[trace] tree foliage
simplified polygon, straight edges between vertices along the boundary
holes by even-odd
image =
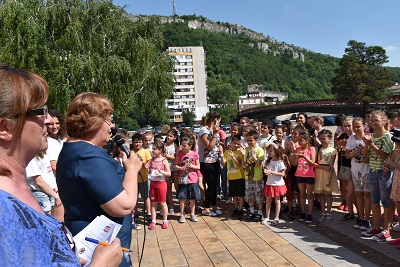
[[[188,110],[186,110],[182,112],[183,122],[186,126],[192,126],[194,123],[195,117],[196,119],[196,114]]]
[[[386,89],[393,84],[393,77],[391,76],[386,68],[381,67],[383,64],[388,62],[388,58],[384,49],[378,46],[368,46],[364,43],[350,40],[348,46],[345,50],[345,54],[339,62],[339,68],[335,71],[335,75],[332,81],[332,92],[336,94],[337,98],[349,100],[355,102],[362,102],[365,108],[369,102],[379,100],[386,100],[391,93]]]
[[[73,97],[84,91],[94,91],[108,96],[113,103],[116,117],[124,117],[135,105],[147,114],[147,118],[156,117],[166,118],[165,99],[171,95],[174,84],[174,79],[171,72],[173,65],[173,59],[166,53],[161,52],[163,45],[163,37],[158,23],[151,18],[133,23],[122,8],[113,5],[111,0],[49,0],[45,1],[29,0],[21,0],[17,1],[10,0],[0,2],[0,60],[14,66],[31,69],[43,75],[49,83],[50,91],[49,106],[60,111],[65,111]]]

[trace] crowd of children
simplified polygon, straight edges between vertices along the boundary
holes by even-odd
[[[389,113],[379,110],[369,110],[365,118],[345,116],[341,114],[337,116],[337,129],[335,133],[324,128],[324,119],[319,115],[308,116],[299,112],[297,122],[286,121],[273,129],[271,121],[261,122],[244,117],[240,119],[240,123],[232,123],[227,138],[218,131],[220,117],[216,117],[196,135],[186,128],[180,134],[171,128],[164,136],[155,136],[151,149],[149,146],[153,136],[135,134],[132,138],[132,150],[142,157],[143,167],[140,173],[139,192],[145,199],[145,208],[151,218],[149,229],[154,229],[157,207],[160,202],[163,218],[162,229],[168,228],[167,215],[175,212],[173,205],[173,187],[175,187],[176,197],[179,201],[179,222],[184,223],[189,212],[191,221],[197,222],[196,205],[200,205],[208,198],[208,206],[203,208],[203,215],[215,216],[221,214],[220,210],[215,209],[213,195],[217,189],[207,190],[216,185],[215,181],[210,181],[208,170],[203,180],[202,169],[205,163],[212,163],[226,173],[227,181],[221,180],[217,187],[229,189],[225,204],[232,203],[232,217],[276,226],[280,223],[282,200],[286,197],[288,219],[296,219],[293,204],[298,201],[301,211],[298,218],[300,222],[312,223],[314,208],[321,209],[320,222],[329,223],[332,219],[333,194],[341,193],[342,202],[338,208],[348,211],[341,220],[346,221],[357,218],[354,228],[363,230],[362,235],[371,237],[376,241],[387,241],[400,247],[400,239],[391,239],[390,230],[400,231],[395,207],[400,209],[400,129],[399,111],[395,110]],[[271,206],[275,207],[275,216],[270,216]],[[215,159],[211,162],[201,160],[210,156]],[[137,212],[133,212],[134,222],[137,225]],[[383,224],[381,229],[381,215],[383,219]]]

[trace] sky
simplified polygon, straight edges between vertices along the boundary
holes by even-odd
[[[399,31],[400,19],[400,0],[383,0],[379,1],[373,0],[174,0],[178,15],[200,15],[214,21],[227,22],[234,24],[239,24],[247,28],[271,37],[279,41],[301,47],[316,52],[341,58],[349,40],[355,40],[359,42],[363,42],[368,46],[380,46],[384,48],[389,59],[385,66],[400,67],[400,35]],[[168,16],[172,15],[172,0],[113,0],[114,4],[120,6],[126,5],[125,9],[129,14],[144,15],[163,15]]]

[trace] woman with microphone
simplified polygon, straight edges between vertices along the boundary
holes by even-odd
[[[111,139],[111,130],[115,126],[112,121],[112,104],[106,97],[92,92],[84,92],[75,97],[69,107],[66,116],[66,129],[69,137],[63,146],[57,164],[57,182],[60,196],[65,207],[65,222],[74,236],[98,216],[104,215],[122,226],[117,236],[121,241],[121,246],[129,248],[131,240],[131,213],[137,202],[137,175],[142,165],[137,156],[132,152],[129,159],[125,153],[121,151],[122,165],[116,161],[102,148]],[[131,266],[130,257],[124,257],[120,266]]]

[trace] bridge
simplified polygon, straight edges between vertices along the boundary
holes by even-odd
[[[338,114],[342,113],[347,114],[363,114],[363,106],[361,102],[356,102],[342,101],[334,99],[323,99],[321,100],[311,100],[264,106],[243,110],[238,113],[238,120],[241,117],[248,117],[252,119],[257,119],[260,121],[276,118],[276,116],[293,113],[303,112],[312,113],[317,113]],[[391,110],[396,108],[400,108],[400,96],[396,95],[391,97],[389,100],[380,102],[370,103],[370,107],[383,108],[387,108]]]

